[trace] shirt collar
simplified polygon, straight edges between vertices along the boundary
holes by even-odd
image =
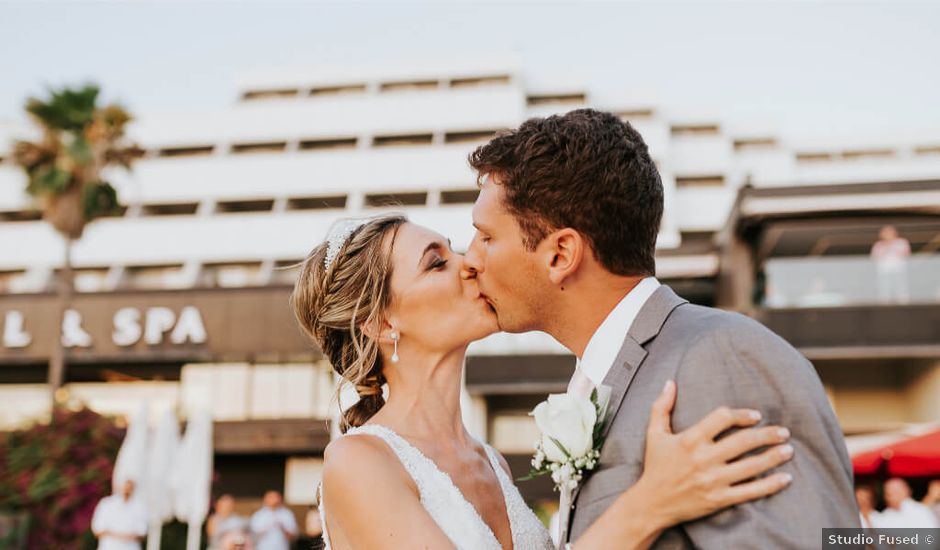
[[[639,282],[612,310],[591,337],[578,363],[578,368],[597,386],[601,385],[621,348],[626,337],[633,323],[639,312],[648,300],[661,284],[655,277],[648,277]]]

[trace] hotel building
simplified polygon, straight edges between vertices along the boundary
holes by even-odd
[[[469,211],[478,191],[466,155],[500,130],[513,128],[528,118],[589,106],[617,113],[641,132],[662,175],[667,203],[657,253],[658,277],[691,301],[752,314],[799,348],[818,370],[851,444],[940,420],[940,135],[886,143],[876,135],[839,143],[788,143],[767,129],[730,125],[717,113],[689,113],[643,98],[531,81],[519,60],[496,58],[399,67],[325,68],[260,75],[241,81],[233,102],[221,97],[218,110],[168,114],[138,112],[131,135],[147,152],[131,173],[111,173],[126,209],[118,215],[93,222],[74,248],[76,293],[60,334],[68,347],[64,392],[104,414],[128,415],[146,401],[154,417],[168,407],[185,419],[189,411],[208,407],[214,419],[218,489],[254,503],[266,488],[284,489],[289,505],[311,504],[333,409],[334,380],[328,364],[296,327],[287,302],[297,264],[337,218],[362,216],[388,209],[388,204],[450,237],[459,251],[473,238]],[[34,132],[24,121],[0,127],[0,431],[44,418],[51,404],[46,365],[58,334],[56,284],[64,243],[24,195],[25,177],[9,158],[12,140]],[[536,431],[527,412],[549,392],[564,391],[575,359],[545,334],[497,335],[472,346],[465,376],[467,425],[506,454],[517,476],[525,473]],[[905,287],[892,297],[879,298],[882,273],[869,254],[883,226],[893,225],[913,250],[894,284]],[[530,503],[554,498],[546,481],[521,484]]]

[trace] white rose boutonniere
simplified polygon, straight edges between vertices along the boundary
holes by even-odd
[[[541,435],[535,446],[536,451],[531,463],[532,469],[522,481],[550,473],[555,484],[555,489],[564,492],[571,492],[583,478],[585,472],[596,468],[603,442],[601,435],[605,427],[607,408],[610,396],[610,387],[602,386],[593,391],[590,400],[567,394],[551,394],[530,413],[534,418]]]

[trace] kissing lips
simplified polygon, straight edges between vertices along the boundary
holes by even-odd
[[[491,311],[495,314],[496,312],[495,308],[493,304],[489,298],[485,295],[481,293],[480,292],[479,299],[483,300]]]

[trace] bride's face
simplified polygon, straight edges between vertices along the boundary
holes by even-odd
[[[463,256],[452,251],[448,239],[429,229],[412,223],[405,223],[399,228],[392,250],[391,302],[387,314],[390,321],[400,333],[402,345],[435,351],[450,351],[498,331],[495,314],[486,301],[482,299],[476,281],[472,279],[465,280],[460,276]]]

